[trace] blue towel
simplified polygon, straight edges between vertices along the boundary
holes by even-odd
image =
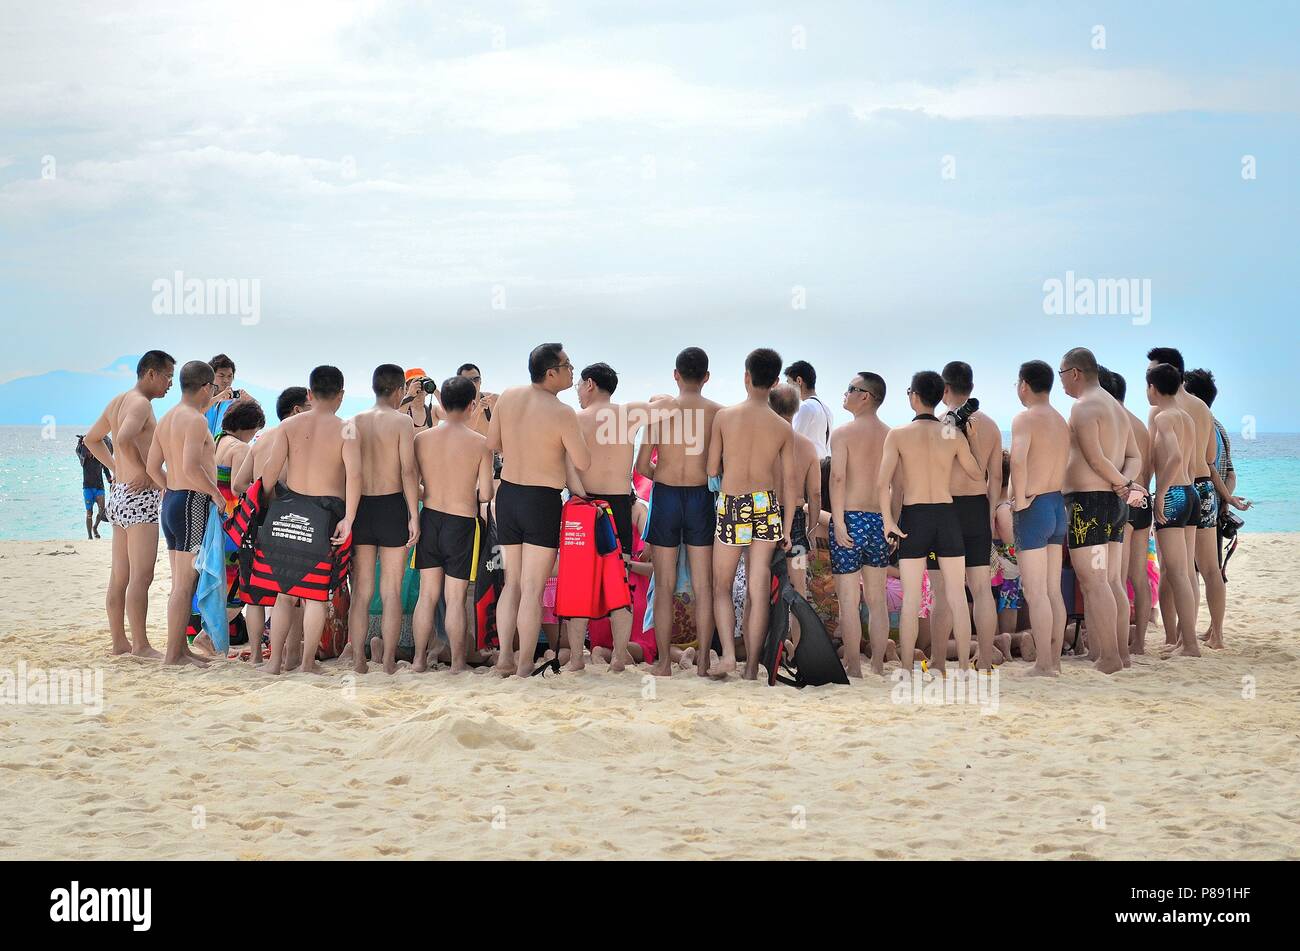
[[[196,599],[203,626],[217,650],[223,654],[229,649],[229,624],[226,613],[225,537],[222,518],[215,504],[209,503],[209,515],[202,545],[195,558],[195,566],[198,572]]]
[[[204,415],[211,435],[215,437],[222,429],[222,420],[227,409],[233,404],[234,400],[225,400],[216,404],[207,410]]]

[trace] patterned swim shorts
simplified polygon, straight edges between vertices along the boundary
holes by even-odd
[[[740,547],[748,546],[753,542],[780,542],[783,538],[783,528],[779,503],[775,492],[767,491],[758,491],[741,495],[731,496],[719,493],[716,504],[716,538],[723,544]]]
[[[122,527],[132,527],[136,525],[159,522],[162,496],[162,491],[158,489],[146,489],[140,492],[134,492],[120,481],[114,481],[110,488],[106,505],[106,513],[110,524]]]
[[[889,550],[883,531],[883,520],[880,512],[846,511],[844,515],[845,526],[849,534],[849,539],[837,539],[833,519],[830,531],[831,565],[833,574],[847,574],[857,572],[863,567],[886,568],[889,562]]]

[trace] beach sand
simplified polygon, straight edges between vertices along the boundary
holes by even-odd
[[[1000,671],[998,712],[984,716],[973,706],[895,705],[887,681],[805,690],[738,682],[710,683],[684,673],[665,683],[596,670],[507,683],[486,674],[366,675],[352,682],[334,662],[323,675],[270,678],[231,661],[199,672],[110,657],[102,605],[111,543],[0,542],[0,669],[98,667],[104,671],[104,709],[98,716],[67,705],[0,705],[0,858],[112,859],[477,858],[863,858],[1282,859],[1300,856],[1297,767],[1300,736],[1300,534],[1247,535],[1231,564],[1226,650],[1197,659],[1136,658],[1133,670],[1108,678],[1067,657],[1059,682],[1025,678],[1021,661]],[[169,579],[161,554],[150,608],[150,639],[161,648]],[[1162,644],[1163,631],[1154,627],[1147,643]]]

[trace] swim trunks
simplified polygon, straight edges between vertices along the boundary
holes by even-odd
[[[120,481],[114,481],[109,491],[106,507],[106,511],[110,524],[126,528],[142,524],[157,523],[160,517],[162,491],[155,488],[149,488],[136,493]]]
[[[901,531],[908,536],[899,540],[898,555],[899,559],[918,558],[928,558],[932,553],[936,558],[963,557],[965,553],[960,521],[952,503],[918,503],[902,506],[898,524]]]
[[[602,494],[594,497],[607,502],[613,515],[615,525],[620,544],[624,554],[630,556],[633,550],[634,530],[632,522],[632,508],[633,496],[629,494]]]
[[[715,527],[715,500],[707,485],[678,486],[655,482],[651,490],[650,513],[645,536],[646,543],[657,546],[675,548],[683,544],[696,547],[712,546]]]
[[[192,490],[169,490],[164,497],[161,510],[161,524],[168,550],[192,553],[197,553],[202,544],[206,528],[211,500],[206,494]]]
[[[1012,513],[1016,550],[1035,550],[1051,545],[1060,545],[1065,542],[1068,522],[1064,499],[1060,491],[1038,494],[1026,509]]]
[[[86,511],[89,512],[93,509],[95,502],[104,498],[106,492],[101,488],[93,488],[85,487],[83,490],[83,499]]]
[[[779,502],[774,491],[757,491],[734,496],[719,494],[716,505],[716,539],[723,544],[744,548],[754,542],[780,542],[784,536]]]
[[[1198,529],[1213,529],[1217,527],[1218,521],[1219,498],[1211,478],[1207,476],[1195,477],[1193,485],[1198,498],[1198,514],[1196,525]]]
[[[1194,485],[1183,485],[1181,486],[1171,486],[1166,492],[1164,500],[1164,514],[1166,519],[1165,523],[1156,523],[1156,530],[1183,528],[1194,523],[1197,514],[1198,498]]]
[[[485,532],[480,518],[448,514],[425,506],[420,513],[420,537],[416,545],[415,564],[416,569],[442,568],[448,577],[474,582],[477,578],[477,570]]]
[[[845,527],[849,535],[848,539],[839,539],[836,534],[833,521],[830,530],[831,569],[833,574],[848,574],[858,572],[862,567],[884,568],[888,566],[889,560],[888,544],[884,536],[882,515],[878,512],[844,511]]]
[[[337,497],[303,495],[281,484],[276,487],[277,494],[257,532],[257,543],[246,588],[256,603],[264,603],[265,597],[281,594],[313,601],[329,601],[348,574],[353,542],[350,534],[339,546],[332,545],[331,536],[346,513],[345,501]]]
[[[408,523],[409,516],[404,495],[400,492],[382,496],[362,495],[354,518],[352,538],[354,545],[385,547],[405,547],[409,538]]]
[[[953,505],[960,524],[967,567],[988,566],[992,549],[992,530],[987,494],[957,496],[953,497]]]
[[[1122,540],[1122,524],[1119,507],[1116,503],[1120,501],[1114,492],[1108,490],[1067,493],[1064,498],[1067,512],[1069,528],[1067,539],[1068,546],[1071,550],[1086,547],[1092,547]],[[1117,527],[1121,534],[1116,538]]]
[[[1134,530],[1142,530],[1149,529],[1152,524],[1153,512],[1149,498],[1146,506],[1128,505],[1128,523]]]
[[[549,486],[521,485],[502,480],[496,494],[495,513],[499,545],[526,544],[558,550],[560,537],[562,502],[560,490]]]

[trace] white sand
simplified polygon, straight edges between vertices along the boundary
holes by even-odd
[[[0,705],[0,858],[109,858],[642,857],[1196,858],[1281,859],[1299,855],[1300,668],[1296,665],[1300,535],[1247,535],[1232,565],[1225,650],[1196,659],[1137,658],[1133,670],[1108,678],[1069,658],[1059,682],[1024,678],[1021,661],[1002,670],[999,713],[982,717],[973,707],[898,706],[883,681],[805,691],[732,681],[718,685],[684,674],[648,689],[641,674],[596,671],[505,683],[488,675],[369,673],[348,692],[343,669],[271,679],[232,662],[201,672],[109,657],[102,603],[111,543],[0,542],[0,668],[95,666],[104,670],[105,707],[98,716],[70,706]],[[161,648],[168,581],[161,557],[150,612],[151,640]],[[1254,699],[1242,698],[1245,678],[1255,681]],[[1160,645],[1164,633],[1154,626],[1147,643]]]

